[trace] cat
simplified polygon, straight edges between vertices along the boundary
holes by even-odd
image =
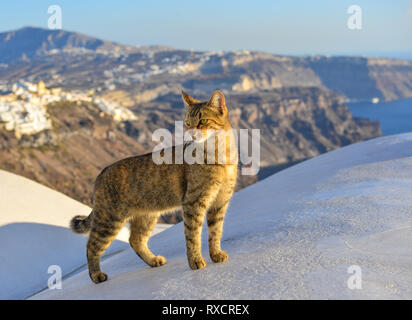
[[[227,253],[221,249],[221,239],[225,214],[236,184],[237,172],[237,150],[227,144],[225,152],[236,156],[223,164],[217,161],[213,164],[189,164],[184,161],[180,164],[157,164],[153,161],[152,153],[126,158],[116,162],[103,169],[95,180],[93,210],[89,216],[74,216],[70,224],[71,230],[76,233],[90,233],[87,245],[87,256],[90,279],[95,283],[106,281],[108,276],[100,270],[100,258],[126,222],[130,222],[130,234],[129,243],[139,257],[152,267],[163,266],[167,260],[162,256],[153,254],[148,247],[148,240],[161,214],[182,208],[187,256],[190,268],[194,270],[206,267],[206,262],[201,253],[201,233],[203,221],[206,214],[209,234],[208,240],[210,257],[216,263],[223,262],[228,259]],[[228,133],[232,130],[224,95],[221,90],[216,89],[208,101],[202,102],[182,92],[183,103],[186,107],[185,126],[195,139],[184,146],[194,143],[207,143],[211,138],[196,140],[197,134],[202,133],[204,138],[211,130]],[[171,149],[173,156],[178,152],[175,145]]]

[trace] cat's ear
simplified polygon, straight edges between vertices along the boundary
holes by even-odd
[[[225,98],[222,91],[220,89],[216,89],[212,94],[210,99],[208,103],[209,105],[218,109],[221,113],[222,114],[227,113],[228,110],[227,109],[225,101]]]
[[[192,97],[187,94],[182,90],[182,98],[184,103],[186,107],[189,107],[193,105],[193,104],[200,103],[200,101]]]

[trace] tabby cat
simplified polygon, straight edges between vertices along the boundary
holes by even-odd
[[[140,258],[153,267],[163,266],[167,260],[162,256],[155,256],[148,247],[148,240],[161,214],[182,208],[188,261],[191,269],[200,269],[206,267],[206,262],[201,253],[201,232],[204,216],[207,216],[210,258],[215,262],[225,262],[229,257],[221,248],[222,228],[227,207],[234,191],[237,174],[237,151],[228,143],[226,148],[231,148],[230,153],[236,152],[236,160],[223,163],[208,164],[188,163],[156,164],[152,158],[152,153],[126,158],[106,167],[97,177],[94,190],[94,208],[89,216],[74,216],[70,225],[74,233],[90,233],[87,245],[87,256],[90,279],[96,283],[107,281],[107,275],[100,270],[100,258],[126,222],[130,222],[130,244]],[[196,136],[199,132],[205,135],[212,129],[227,132],[232,131],[223,93],[216,89],[208,102],[201,102],[181,91],[186,110],[185,127]],[[207,140],[192,141],[191,143],[207,143]],[[174,157],[177,149],[173,146],[171,151]]]

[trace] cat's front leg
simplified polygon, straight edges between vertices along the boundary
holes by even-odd
[[[183,205],[183,212],[184,228],[186,243],[186,248],[188,261],[190,266],[192,270],[200,269],[206,267],[206,262],[201,253],[201,236],[202,226],[204,218],[204,214],[206,210],[201,208],[198,203]]]
[[[207,210],[214,198],[216,193],[214,190],[208,190],[199,195],[188,193],[183,203],[183,213],[184,227],[186,242],[187,256],[190,267],[194,270],[206,267],[206,262],[201,253],[201,234],[204,217]]]
[[[229,201],[228,199],[226,202],[213,204],[208,211],[207,216],[208,229],[209,237],[208,241],[209,243],[209,250],[211,259],[216,263],[227,261],[228,257],[227,253],[221,249],[221,240],[223,229],[224,220]]]

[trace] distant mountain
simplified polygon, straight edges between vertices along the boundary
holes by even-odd
[[[50,30],[32,27],[27,27],[10,32],[0,33],[0,63],[9,63],[21,60],[25,61],[55,52],[61,51],[80,50],[89,50],[95,52],[102,50],[106,50],[113,49],[117,47],[121,48],[126,47],[78,33],[64,31],[62,30]]]
[[[83,89],[91,89],[114,96],[128,96],[128,104],[136,106],[143,101],[149,101],[166,94],[179,92],[182,87],[203,92],[209,92],[217,87],[227,92],[253,92],[288,87],[320,87],[332,90],[349,100],[369,100],[376,98],[386,101],[412,97],[412,61],[382,58],[316,56],[312,57],[289,57],[251,51],[217,52],[201,52],[154,46],[144,47],[128,46],[98,39],[77,33],[60,30],[50,30],[32,27],[17,30],[0,34],[0,81],[12,82],[21,79],[32,81],[45,81],[47,86]]]
[[[13,31],[0,33],[0,63],[15,63],[21,61],[27,61],[49,55],[69,53],[73,54],[77,53],[80,54],[84,53],[122,55],[132,52],[144,51],[146,47],[143,48],[135,46],[131,46],[103,40],[79,33],[60,30],[53,30],[34,27],[26,27]],[[148,48],[155,50],[162,47],[153,46]]]

